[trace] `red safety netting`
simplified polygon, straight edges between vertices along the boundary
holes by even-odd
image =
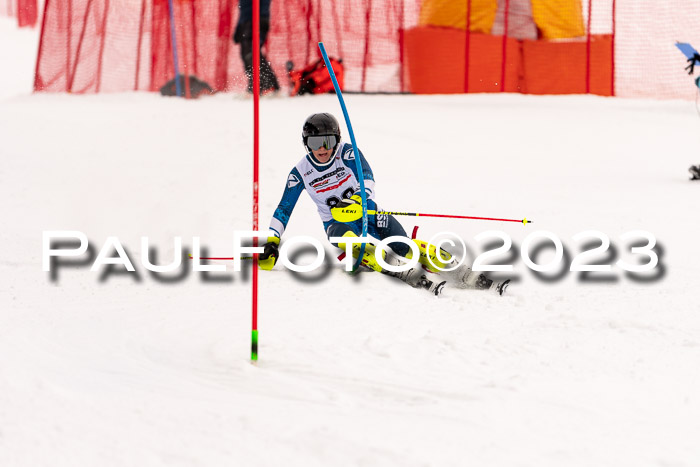
[[[696,48],[700,47],[700,2],[687,0],[669,0],[654,2],[634,0],[617,0],[615,4],[616,12],[616,54],[615,71],[617,95],[627,97],[645,97],[694,99],[697,92],[692,80],[683,70],[687,61],[674,45],[675,41],[692,43]]]
[[[38,13],[39,13],[37,0],[0,0],[0,16],[17,17],[17,22],[19,27],[34,27],[37,23]]]
[[[16,0],[0,0],[0,16],[15,17],[16,15]]]
[[[36,90],[80,93],[133,90],[156,91],[174,76],[172,45],[167,0],[47,0],[35,85]],[[286,63],[291,60],[296,68],[301,68],[319,58],[317,43],[323,40],[330,55],[342,59],[345,66],[345,86],[346,90],[401,92],[402,88],[400,32],[403,24],[415,24],[420,0],[376,0],[337,2],[314,0],[274,0],[271,7],[271,25],[266,48],[268,57],[282,85],[287,88]],[[231,42],[238,16],[237,3],[230,0],[173,0],[180,74],[193,74],[207,82],[217,91],[242,91],[246,83],[238,44]]]
[[[629,97],[694,98],[695,87],[683,70],[685,59],[673,45],[676,40],[700,46],[700,4],[693,0],[670,0],[664,3],[627,0],[581,0],[585,35],[565,40],[575,46],[562,48],[557,40],[545,42],[521,31],[537,32],[523,16],[532,13],[527,0],[499,0],[496,24],[490,34],[466,34],[462,28],[461,53],[443,55],[441,65],[469,78],[452,92],[516,90],[522,92],[547,93],[549,84],[566,80],[577,83],[570,89],[560,85],[557,92],[588,92]],[[175,76],[167,0],[46,0],[35,84],[35,90],[78,93],[137,90],[156,91]],[[422,0],[272,0],[267,54],[282,86],[288,88],[285,65],[290,60],[298,70],[320,58],[317,43],[322,40],[331,56],[344,60],[346,92],[418,92],[409,72],[407,39],[417,30]],[[238,45],[230,40],[239,14],[236,0],[173,0],[179,73],[195,75],[218,91],[242,92],[246,84]],[[484,60],[493,63],[493,87],[475,86]],[[506,29],[508,36],[508,47],[494,43]],[[438,55],[445,46],[439,42],[429,47]],[[421,67],[431,68],[430,53],[422,53],[427,59]],[[548,79],[550,67],[562,75]],[[553,67],[552,53],[562,65]],[[514,79],[522,80],[514,88]],[[505,79],[506,87],[497,85]]]
[[[329,1],[289,0],[282,2],[277,0],[272,2],[271,16],[273,23],[269,40],[270,56],[273,66],[277,67],[290,59],[298,69],[319,59],[320,55],[317,45],[318,41],[323,41],[329,55],[343,60],[345,71],[345,88],[352,91],[369,92],[408,92],[407,83],[402,82],[402,31],[416,25],[420,8],[421,0],[371,0]]]

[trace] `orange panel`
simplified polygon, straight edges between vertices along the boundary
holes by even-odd
[[[590,93],[606,96],[612,96],[612,35],[592,35],[591,51]]]
[[[411,92],[419,94],[465,93],[465,49],[466,35],[465,31],[450,28],[418,27],[405,31],[405,52]],[[469,78],[469,92],[501,92],[502,54],[503,37],[472,33],[470,37]],[[506,69],[505,92],[517,92],[521,91],[522,71],[520,46],[517,40],[508,37],[506,52],[507,58]]]
[[[523,42],[524,85],[523,92],[534,94],[581,94],[586,92],[586,49],[587,45],[585,41],[569,42],[552,42],[544,40]],[[590,93],[607,96],[611,96],[611,62],[612,44],[610,35],[591,36],[590,78]]]

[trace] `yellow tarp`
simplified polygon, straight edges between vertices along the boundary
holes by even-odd
[[[514,1],[531,1],[534,21],[541,33],[543,39],[554,39],[580,37],[585,35],[581,0],[510,0]],[[467,0],[424,0],[420,11],[419,26],[433,26],[466,29],[466,20]],[[498,0],[471,0],[470,9],[470,28],[472,32],[490,33],[494,22],[498,6]]]
[[[421,9],[419,19],[419,26],[434,26],[455,28],[465,30],[466,28],[467,0],[424,0]],[[490,33],[496,15],[497,7],[497,0],[471,0],[470,11],[470,30],[473,32]]]
[[[581,0],[531,0],[534,20],[541,32],[543,39],[554,39],[580,37],[585,35],[585,31],[582,10]]]

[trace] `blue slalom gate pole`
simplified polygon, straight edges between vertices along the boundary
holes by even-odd
[[[360,185],[360,192],[362,203],[362,237],[366,237],[368,229],[367,206],[363,172],[360,158],[354,134],[348,112],[337,80],[333,69],[330,62],[323,43],[319,42],[319,47],[327,69],[334,86],[335,91],[339,101],[350,136],[358,173]],[[354,272],[358,269],[363,258],[366,244],[362,243],[359,255],[354,266]]]
[[[174,20],[174,15],[173,0],[168,0],[169,15],[170,21],[171,37],[173,53],[174,66],[175,78],[176,92],[178,97],[182,96],[181,90],[181,86],[179,82],[179,77],[178,72],[179,68],[176,36]]]

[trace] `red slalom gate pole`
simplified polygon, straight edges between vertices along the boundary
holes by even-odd
[[[260,59],[260,29],[259,31],[260,19],[259,0],[252,0],[253,12],[252,16],[253,30],[253,43],[252,47],[253,63],[253,77],[254,137],[253,186],[253,231],[258,231],[259,193],[259,95],[260,91],[259,81]],[[258,254],[253,254],[252,279],[252,324],[251,347],[251,362],[255,363],[258,359],[258,325],[257,321],[258,309]],[[253,239],[253,247],[258,247],[258,240],[256,236]]]

